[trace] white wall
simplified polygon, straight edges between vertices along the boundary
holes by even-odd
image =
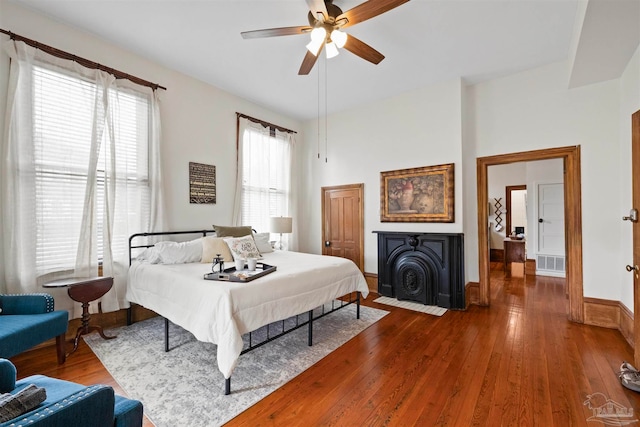
[[[618,81],[610,81],[569,90],[566,87],[568,67],[566,63],[561,62],[470,87],[469,99],[472,104],[474,136],[477,155],[481,157],[498,154],[526,151],[544,148],[581,145],[584,288],[584,296],[618,300],[620,295],[621,272],[614,267],[620,258],[620,247],[619,213],[615,207],[620,206],[619,184],[621,177],[620,159],[619,102],[620,91]]]
[[[168,222],[165,228],[169,230],[211,228],[213,223],[231,224],[236,165],[236,111],[295,130],[300,130],[301,122],[273,113],[266,109],[188,76],[166,68],[88,34],[51,20],[44,16],[5,1],[0,1],[0,26],[22,36],[27,37],[159,84],[166,87],[168,91],[161,91],[162,141],[161,151],[166,205],[165,210]],[[213,205],[198,205],[189,203],[188,165],[190,161],[216,165],[217,203]],[[9,61],[3,49],[0,55],[0,99],[6,100]],[[0,117],[5,117],[5,103],[0,101]],[[9,38],[2,34],[0,41],[6,42]],[[4,129],[0,120],[0,128]]]
[[[307,222],[308,234],[299,237],[301,250],[321,254],[321,187],[347,184],[364,183],[365,272],[377,273],[377,236],[373,231],[463,232],[462,168],[461,131],[462,103],[461,99],[462,85],[459,79],[438,85],[424,88],[352,110],[328,116],[328,162],[324,162],[324,132],[321,136],[321,160],[317,159],[317,120],[307,122],[304,128],[306,137],[302,148],[306,169],[305,191],[300,203],[301,215]],[[455,163],[455,223],[380,223],[380,172],[401,169],[443,164]]]
[[[582,184],[584,296],[612,299],[620,299],[621,272],[614,268],[621,258],[619,217],[621,169],[620,162],[619,81],[610,81],[569,90],[567,86],[567,63],[561,62],[472,86],[459,95],[459,82],[431,86],[329,117],[329,164],[316,160],[315,121],[305,124],[308,166],[307,195],[306,202],[310,233],[302,247],[315,252],[321,251],[319,191],[321,186],[365,182],[365,271],[376,273],[376,242],[372,230],[419,230],[441,232],[465,230],[466,281],[478,281],[476,194],[475,169],[467,148],[477,157],[547,148],[581,145]],[[456,167],[456,224],[379,223],[379,173],[383,171],[452,162],[467,167],[462,172]],[[458,140],[463,128],[465,141]],[[458,191],[462,181],[465,185],[464,191]]]

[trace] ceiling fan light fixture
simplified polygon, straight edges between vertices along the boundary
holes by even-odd
[[[329,59],[334,57],[338,55],[339,53],[338,48],[334,42],[331,42],[326,44],[326,57]]]
[[[321,41],[319,42],[311,40],[306,46],[307,50],[313,54],[315,56],[317,56],[320,48],[321,47],[323,42]]]
[[[317,56],[318,52],[324,42],[326,38],[326,30],[322,27],[317,27],[312,30],[310,34],[311,40],[306,46],[306,47],[313,55]]]
[[[313,29],[310,34],[311,41],[322,42],[325,40],[326,36],[326,32],[325,28],[320,26]]]
[[[337,29],[334,29],[331,33],[331,41],[335,43],[335,45],[339,48],[343,48],[346,43],[347,39],[347,33],[341,31]]]

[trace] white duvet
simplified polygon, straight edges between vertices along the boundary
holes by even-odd
[[[242,335],[272,322],[311,310],[326,302],[354,291],[360,291],[365,299],[368,294],[368,287],[362,274],[352,261],[342,258],[283,251],[264,254],[262,262],[278,267],[276,271],[246,283],[204,280],[203,275],[211,271],[211,265],[198,263],[163,265],[137,261],[130,267],[126,297],[130,301],[146,307],[191,332],[198,340],[217,344],[217,355],[218,367],[226,379],[230,377],[243,347]]]

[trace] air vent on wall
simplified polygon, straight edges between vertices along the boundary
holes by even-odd
[[[547,275],[563,277],[565,276],[565,256],[552,255],[538,254],[536,264],[536,275]]]

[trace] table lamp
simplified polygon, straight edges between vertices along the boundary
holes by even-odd
[[[280,234],[280,239],[277,245],[276,244],[276,249],[283,250],[282,235],[284,233],[292,233],[292,217],[270,217],[270,232]]]

